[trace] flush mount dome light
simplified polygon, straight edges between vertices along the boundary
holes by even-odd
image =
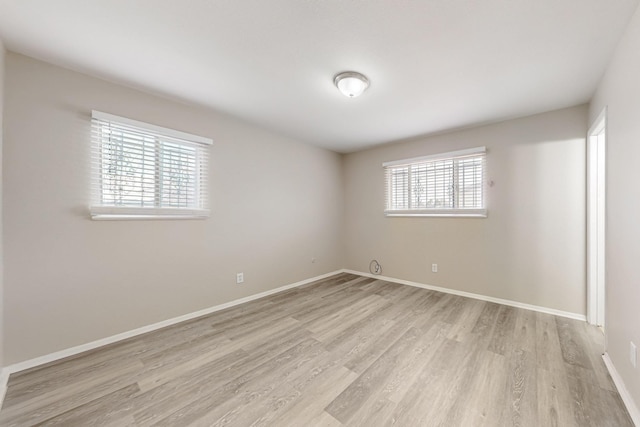
[[[339,90],[346,96],[351,98],[359,96],[366,90],[369,85],[369,80],[363,74],[356,72],[350,71],[348,72],[342,72],[335,76],[334,83]]]

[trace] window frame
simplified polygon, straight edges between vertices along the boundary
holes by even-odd
[[[93,110],[92,114],[91,137],[91,203],[89,207],[91,219],[95,220],[164,219],[204,219],[209,217],[207,186],[208,182],[208,152],[212,143],[212,139]],[[104,179],[115,179],[123,175],[105,173],[105,149],[126,145],[124,135],[129,131],[129,139],[126,143],[133,154],[135,166],[132,188],[137,186],[151,188],[153,194],[152,201],[143,193],[130,195],[130,200],[119,203],[115,202],[116,194],[105,196]],[[187,195],[166,193],[163,189],[168,171],[174,167],[171,162],[177,162],[179,172],[188,167],[189,182],[185,187]],[[105,131],[114,132],[121,132],[120,141],[104,136]],[[176,152],[180,156],[176,161],[166,157],[168,152],[175,156]],[[150,146],[152,151],[145,152]],[[153,172],[148,172],[150,166]]]
[[[383,162],[385,194],[385,204],[384,215],[388,217],[460,217],[487,218],[486,195],[487,191],[486,178],[486,146],[474,148],[387,162]],[[461,160],[476,158],[481,160],[480,185],[480,191],[481,207],[465,208],[456,207],[444,208],[428,208],[424,207],[403,209],[392,209],[392,199],[394,194],[393,183],[391,176],[392,170],[404,167],[408,168],[406,183],[406,192],[407,204],[411,205],[412,191],[411,167],[431,164],[448,161],[452,162],[451,171],[452,203],[455,207],[460,201],[460,193],[457,183]]]

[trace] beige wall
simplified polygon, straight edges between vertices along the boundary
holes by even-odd
[[[587,106],[581,106],[477,128],[388,145],[345,156],[346,240],[346,268],[367,272],[370,259],[377,259],[382,265],[384,275],[402,279],[581,314],[585,313],[585,138],[587,126]],[[486,145],[488,177],[495,185],[488,189],[488,218],[384,218],[383,162],[468,148]],[[439,273],[431,273],[431,263],[439,264]]]
[[[605,319],[607,350],[614,365],[622,377],[635,402],[636,407],[640,409],[640,365],[634,370],[629,360],[629,342],[633,341],[640,348],[640,271],[637,266],[640,259],[640,169],[637,164],[640,157],[640,53],[640,10],[634,14],[590,105],[590,120],[594,120],[604,107],[608,107],[607,115],[606,182],[606,302]]]
[[[15,363],[339,269],[342,265],[341,242],[343,210],[341,157],[337,154],[293,141],[214,111],[183,105],[40,62],[11,52],[6,58],[4,173],[5,269],[5,365]],[[88,219],[89,145],[90,110],[94,109],[212,138],[210,188],[212,214],[209,220],[153,221],[92,221]],[[245,284],[235,285],[235,273],[244,272]]]
[[[2,218],[3,214],[2,194],[3,184],[3,172],[2,168],[3,160],[3,140],[4,128],[3,124],[4,98],[4,86],[5,60],[6,52],[2,40],[0,40],[0,371],[4,365],[3,361],[4,325],[4,305],[3,288],[4,284],[3,247],[3,222]],[[0,383],[0,389],[2,386]]]

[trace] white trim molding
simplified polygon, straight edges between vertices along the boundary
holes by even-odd
[[[256,294],[211,307],[162,321],[135,329],[52,353],[7,366],[2,371],[2,379],[6,381],[2,384],[6,385],[9,375],[72,356],[107,345],[173,325],[182,322],[210,314],[225,309],[272,295],[293,288],[301,286],[330,277],[334,275],[342,273],[342,269],[328,273]]]
[[[606,351],[602,357],[604,362],[619,393],[629,413],[632,420],[636,426],[640,426],[640,410],[634,401],[626,387],[622,378],[616,369],[608,353]]]
[[[150,332],[182,322],[207,315],[218,311],[262,298],[293,288],[305,285],[342,273],[348,273],[430,290],[521,308],[584,321],[586,320],[584,315],[497,298],[404,280],[395,278],[367,273],[346,269],[341,269],[253,295],[228,302],[176,317],[97,340],[7,366],[0,370],[0,408],[4,399],[9,377],[12,374],[59,360],[107,345]],[[623,387],[618,386],[625,402],[630,398],[627,391],[626,400],[623,391]],[[607,365],[612,373],[612,377],[616,380],[612,368]],[[638,424],[637,418],[633,419]]]
[[[343,272],[364,276],[406,285],[465,297],[520,308],[577,320],[586,321],[586,316],[582,314],[564,311],[545,307],[528,304],[515,301],[498,298],[447,288],[440,287],[416,282],[368,273],[345,269],[344,268]]]
[[[607,107],[605,106],[591,126],[587,135],[587,239],[587,321],[593,325],[605,327],[605,284],[606,257],[605,252],[606,226],[606,157]]]

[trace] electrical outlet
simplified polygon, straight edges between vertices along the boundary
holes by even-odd
[[[239,284],[244,282],[244,278],[243,273],[237,273],[236,278],[236,283]]]
[[[431,270],[433,273],[437,273],[438,271],[438,264],[434,264],[436,263],[432,264],[432,266]]]
[[[637,349],[636,345],[632,342],[630,342],[630,361],[633,367],[636,368],[637,362]]]
[[[314,257],[311,258],[311,263],[316,263],[316,258]]]

